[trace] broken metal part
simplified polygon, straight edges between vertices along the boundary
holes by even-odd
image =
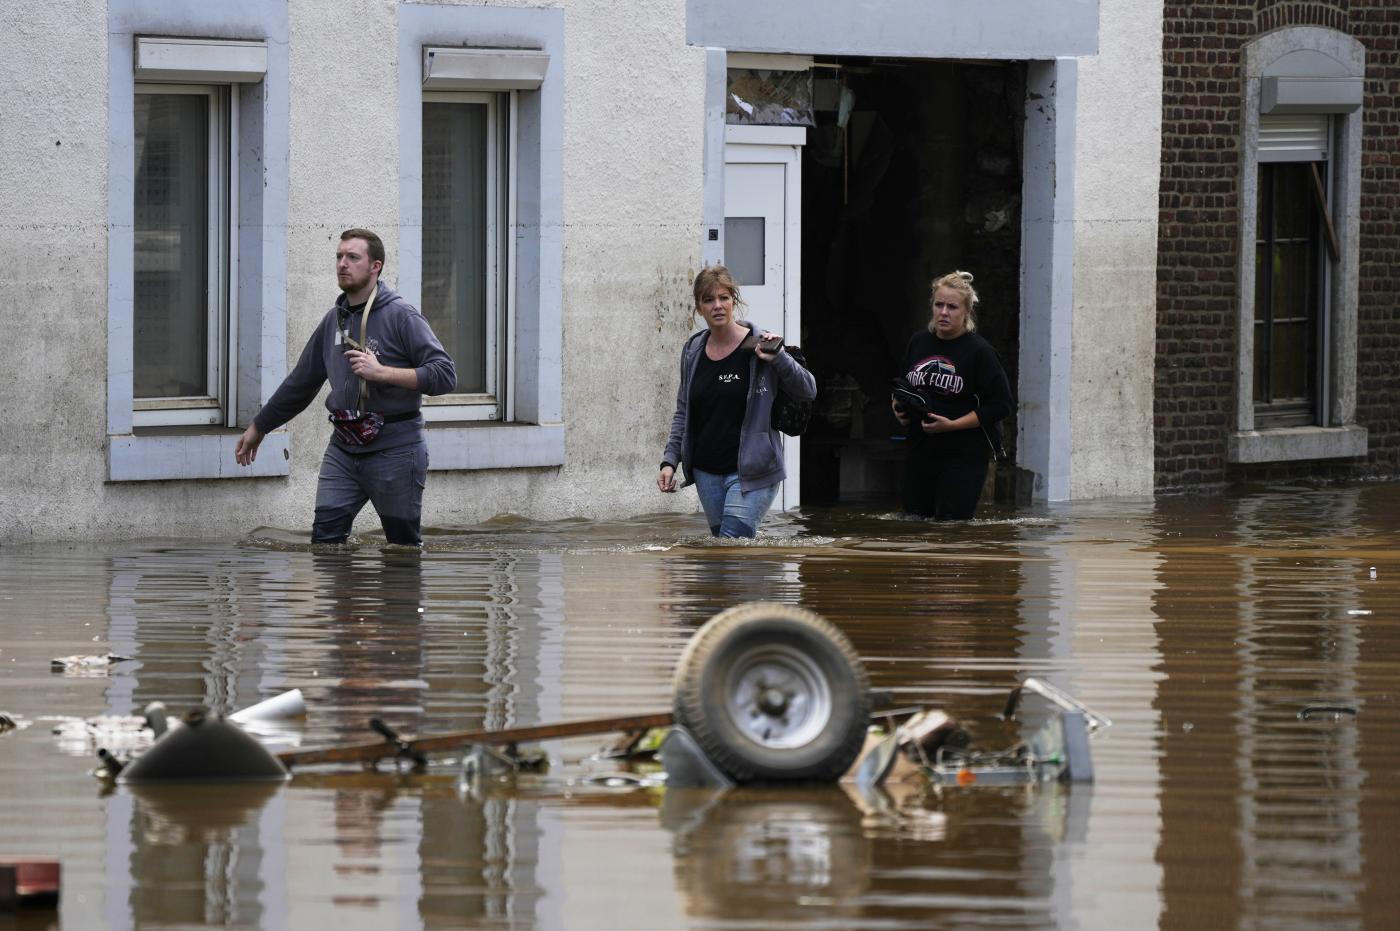
[[[655,758],[661,740],[665,735],[657,729],[643,729],[624,732],[614,741],[606,745],[594,756],[598,759],[615,760],[645,760]]]
[[[941,710],[914,708],[889,709],[879,716],[890,719],[888,733],[872,728],[856,761],[840,781],[854,784],[863,790],[890,782],[904,782],[914,779],[923,780],[923,768],[932,767],[940,748],[965,748],[971,740],[959,723]],[[894,718],[908,716],[902,724],[895,725]]]
[[[1092,729],[1088,716],[1081,711],[1063,711],[1044,725],[1028,742],[999,751],[988,752],[949,747],[941,748],[932,766],[925,767],[926,776],[935,784],[967,786],[977,784],[1017,784],[1049,782],[1092,782],[1094,778],[1093,765],[1088,739]]]
[[[872,732],[867,737],[865,746],[856,762],[840,781],[855,783],[861,790],[867,790],[884,783],[899,756],[899,736],[897,732],[884,735]]]
[[[1002,714],[1004,720],[1013,720],[1024,691],[1031,691],[1045,698],[1063,710],[1069,712],[1079,712],[1083,714],[1091,731],[1110,726],[1112,722],[1108,718],[1094,712],[1082,703],[1057,687],[1033,677],[1025,679],[1011,691]]]
[[[666,785],[670,788],[729,788],[736,784],[713,763],[686,728],[678,724],[671,727],[658,752],[666,774]]]
[[[412,761],[416,769],[424,769],[427,764],[426,757],[414,749],[411,743],[401,737],[379,718],[372,718],[369,723],[371,728],[384,737],[388,743],[396,748],[398,757]]]
[[[120,773],[124,767],[124,763],[104,748],[98,748],[97,755],[104,767],[97,772],[100,777],[108,779],[115,779]]]
[[[507,753],[482,744],[478,744],[471,747],[461,762],[460,785],[473,792],[479,790],[484,780],[514,773],[517,768],[515,759]]]
[[[586,785],[607,788],[645,788],[656,784],[656,780],[636,773],[622,772],[611,772],[613,773],[591,774],[580,778],[577,783]]]
[[[1063,756],[1065,764],[1060,779],[1065,782],[1090,783],[1094,781],[1094,772],[1091,752],[1088,743],[1091,727],[1086,712],[1063,712],[1060,717],[1063,743]]]
[[[927,709],[916,714],[903,724],[896,732],[899,747],[906,757],[927,764],[944,746],[955,747],[967,747],[971,740],[958,721],[941,710]]]

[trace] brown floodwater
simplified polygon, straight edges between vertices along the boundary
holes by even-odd
[[[259,528],[241,540],[0,547],[0,705],[21,727],[0,735],[0,853],[55,857],[63,864],[59,911],[21,913],[18,927],[499,928],[1391,928],[1400,909],[1400,706],[1400,485],[1259,488],[1243,494],[987,511],[976,522],[938,526],[859,506],[771,518],[756,544],[714,545],[698,517],[669,515],[614,523],[509,521],[434,531],[422,556],[385,549],[371,536],[346,549],[313,550],[300,532]],[[309,715],[268,737],[282,747],[370,741],[369,716],[418,734],[670,709],[672,669],[690,633],[716,612],[751,599],[797,604],[819,611],[849,635],[877,687],[905,705],[937,705],[965,722],[978,746],[1010,745],[1022,735],[996,717],[1011,686],[1032,674],[1060,686],[1114,722],[1093,737],[1094,785],[959,786],[867,795],[830,788],[697,791],[608,783],[616,764],[589,759],[602,737],[547,744],[549,772],[467,787],[449,754],[423,772],[301,771],[285,786],[111,789],[94,777],[96,741],[73,729],[80,718],[135,713],[152,701],[230,711],[291,688],[303,690]],[[51,658],[107,652],[132,658],[107,668],[54,673]]]

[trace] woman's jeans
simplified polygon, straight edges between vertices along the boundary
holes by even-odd
[[[428,465],[427,443],[421,441],[377,452],[356,455],[348,453],[334,443],[328,445],[320,470],[312,535],[312,543],[343,543],[348,536],[355,518],[366,502],[371,502],[379,515],[388,543],[415,546],[421,545],[421,506]]]
[[[751,538],[756,536],[758,525],[775,498],[780,482],[745,493],[741,491],[738,473],[719,474],[693,469],[694,484],[713,536],[729,538]]]

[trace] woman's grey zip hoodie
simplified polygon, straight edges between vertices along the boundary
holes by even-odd
[[[751,353],[749,391],[740,435],[738,469],[741,490],[747,492],[783,481],[785,473],[781,432],[771,428],[771,415],[777,384],[797,399],[812,400],[816,394],[815,378],[786,351],[781,352],[770,362],[762,362],[752,350],[757,338],[750,323],[738,321],[751,331],[736,350]],[[692,464],[692,440],[688,412],[691,381],[711,332],[706,329],[691,336],[681,352],[680,380],[671,430],[662,459],[662,465],[680,466],[683,472],[682,487],[693,483]]]

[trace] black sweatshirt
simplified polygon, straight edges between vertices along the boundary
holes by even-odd
[[[975,428],[938,434],[925,434],[916,420],[911,420],[908,435],[916,447],[960,448],[976,443],[1001,448],[1001,434],[999,424],[1011,411],[1013,402],[1009,382],[995,350],[979,335],[970,331],[952,340],[942,339],[923,329],[910,338],[900,373],[930,401],[930,407],[935,413],[954,420],[975,409],[984,430]]]

